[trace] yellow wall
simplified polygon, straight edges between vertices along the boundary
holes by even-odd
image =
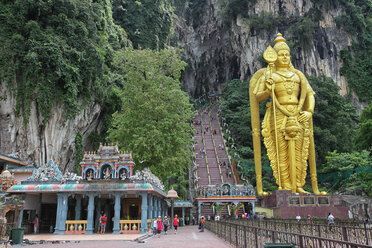
[[[256,215],[260,216],[261,215],[265,216],[265,218],[272,218],[273,216],[273,210],[270,208],[265,208],[257,206],[256,208],[255,206],[255,209]]]

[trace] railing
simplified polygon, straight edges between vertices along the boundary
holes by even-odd
[[[205,145],[204,129],[203,122],[203,112],[201,112],[201,130],[203,146],[203,150],[205,151],[204,153],[204,157],[206,162],[206,166],[208,175],[208,183],[211,184],[210,172],[209,169],[207,157],[207,153]],[[206,109],[207,111],[209,107],[207,107]]]
[[[207,108],[207,104],[206,106],[204,106],[200,109],[199,113],[200,111],[201,120],[201,124],[202,122],[202,114],[205,108]],[[194,156],[195,162],[195,164],[197,160],[196,157],[195,151],[192,152],[194,152]],[[197,169],[195,170],[196,176],[197,179],[198,177]],[[201,134],[203,131],[203,129],[201,125]],[[198,181],[197,183],[196,181],[196,186],[199,185]],[[195,130],[195,126],[193,123],[193,127]]]
[[[227,157],[230,162],[231,168],[233,168],[232,166],[233,166],[232,160],[230,159],[224,137],[222,137],[224,149],[225,149],[226,155]],[[237,184],[241,183],[239,182],[239,178],[238,174],[235,174],[236,169],[235,171],[232,169],[233,173],[233,177],[236,184]],[[223,134],[223,131],[219,121],[220,119],[218,115],[218,114],[217,112],[218,123],[221,134]]]
[[[331,225],[326,224],[321,221],[313,223],[307,223],[306,220],[299,221],[283,220],[236,220],[235,223],[251,226],[259,227],[272,230],[285,230],[292,233],[304,234],[312,236],[316,236],[322,238],[333,239],[347,241],[356,243],[360,244],[371,245],[372,243],[372,229],[365,224],[352,222],[343,222]]]
[[[216,147],[214,136],[213,132],[212,132],[213,128],[212,130],[212,124],[210,114],[217,105],[215,105],[208,114],[209,118],[210,127],[212,134],[211,137],[212,135],[213,147],[214,145],[214,150],[216,157],[217,163],[219,170],[221,181],[223,184],[224,182],[221,169],[220,164],[220,162],[218,154]],[[217,120],[218,122],[218,117]]]
[[[346,248],[363,248],[372,247],[366,244],[354,243],[338,239],[324,238],[302,233],[292,233],[286,229],[282,230],[265,228],[234,223],[235,222],[215,221],[206,221],[206,228],[214,233],[224,240],[229,242],[237,247],[250,247],[259,248],[263,247],[264,243],[289,243],[296,244],[298,248],[331,248],[335,247]]]
[[[141,220],[120,220],[119,224],[120,226],[120,233],[140,233],[141,231]],[[151,230],[151,221],[149,218],[147,221],[147,226],[149,233]]]
[[[87,220],[66,220],[65,223],[66,227],[65,232],[67,234],[81,234],[85,233],[86,228]]]

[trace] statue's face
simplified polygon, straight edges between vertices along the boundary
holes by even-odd
[[[288,50],[281,50],[278,52],[278,56],[277,63],[282,66],[287,65],[291,64],[290,63],[290,54]]]

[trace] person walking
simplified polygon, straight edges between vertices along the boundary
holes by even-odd
[[[167,231],[169,226],[169,219],[168,221],[167,216],[165,216],[164,219],[163,224],[164,228],[164,232],[166,236],[167,235]]]
[[[175,218],[174,216],[173,221],[174,233],[177,234],[177,230],[179,225],[179,220],[177,215],[175,215]]]
[[[161,216],[158,216],[157,223],[157,228],[158,238],[160,238],[160,235],[163,228],[163,224],[162,221]]]
[[[201,229],[200,232],[204,232],[205,223],[205,219],[204,216],[202,216],[200,221],[200,225]]]
[[[155,236],[157,232],[157,220],[155,217],[152,222],[151,228],[152,226],[153,235]]]
[[[34,220],[34,233],[36,234],[38,231],[39,223],[39,219],[37,214],[36,213]]]

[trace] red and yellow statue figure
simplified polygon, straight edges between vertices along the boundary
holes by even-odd
[[[318,190],[313,132],[312,116],[314,112],[315,101],[314,94],[315,94],[303,73],[293,67],[290,58],[290,49],[282,35],[279,33],[274,42],[274,47],[269,46],[264,53],[264,59],[268,62],[269,66],[256,72],[251,79],[249,89],[251,109],[252,130],[254,150],[257,190],[258,196],[267,195],[263,190],[262,185],[261,151],[260,134],[259,103],[269,97],[272,101],[266,104],[267,109],[262,124],[262,134],[272,170],[279,190],[290,190],[294,193],[308,193],[303,188],[309,163],[312,186],[314,194],[327,194]]]

